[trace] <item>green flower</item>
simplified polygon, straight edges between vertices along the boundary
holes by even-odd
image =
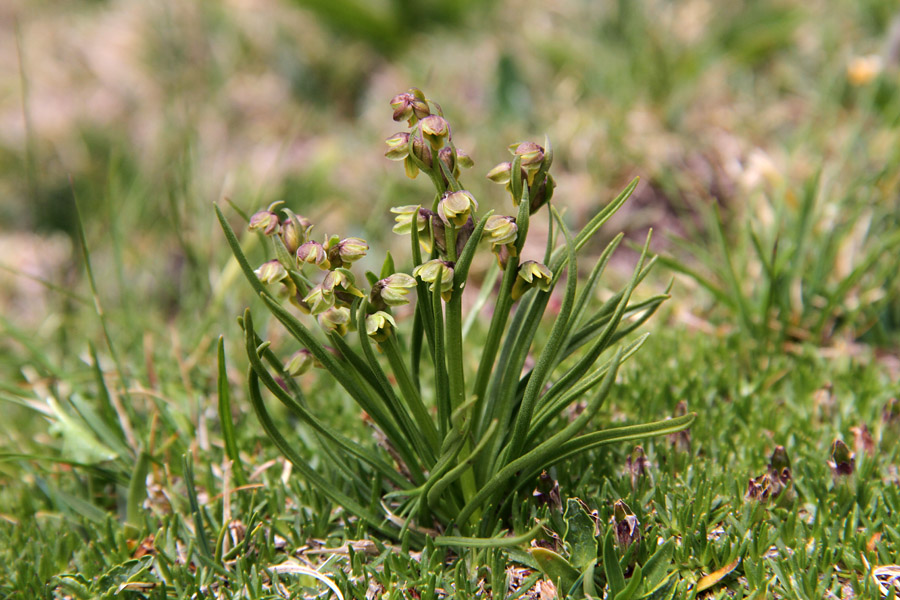
[[[407,297],[411,289],[415,287],[416,283],[414,278],[404,273],[394,273],[386,278],[379,280],[372,288],[370,295],[370,300],[376,307],[389,306],[398,306],[410,303]]]
[[[416,267],[413,271],[413,276],[421,279],[427,283],[431,283],[430,290],[434,293],[439,272],[441,275],[440,292],[444,301],[449,301],[452,290],[454,273],[453,264],[439,259],[432,259],[425,263]]]
[[[536,261],[526,261],[520,265],[518,273],[511,292],[511,296],[514,301],[519,299],[526,291],[536,287],[543,291],[549,291],[552,279],[552,272],[544,265]]]
[[[409,134],[404,132],[400,132],[395,134],[386,140],[388,150],[384,155],[390,160],[397,161],[406,159],[409,152]]]
[[[452,224],[458,228],[464,226],[469,219],[470,215],[478,208],[477,202],[471,194],[465,190],[446,193],[438,205],[438,214],[443,222],[448,225]]]
[[[497,246],[514,244],[517,238],[518,229],[514,217],[499,215],[492,215],[486,222],[484,230],[485,239],[490,242],[495,250]]]
[[[332,289],[327,288],[320,284],[312,288],[309,292],[303,299],[303,303],[308,307],[310,314],[315,315],[320,314],[333,307],[335,303],[335,295]]]
[[[495,183],[502,184],[508,184],[511,178],[511,162],[504,162],[497,165],[488,172],[486,176],[490,180]]]
[[[432,244],[431,233],[428,226],[429,218],[433,213],[416,205],[405,205],[407,206],[394,207],[389,210],[395,214],[395,224],[392,229],[393,232],[401,235],[411,233],[413,219],[415,219],[418,235],[421,247],[427,252],[431,251]]]
[[[366,333],[376,341],[380,343],[386,341],[395,327],[396,323],[391,315],[383,311],[378,311],[366,317]]]
[[[346,307],[331,307],[317,317],[321,326],[327,333],[335,333],[341,336],[345,335],[349,329],[350,321],[350,310]]]
[[[320,285],[327,293],[334,294],[339,302],[346,304],[352,303],[354,297],[365,298],[365,294],[355,286],[355,278],[351,272],[344,268],[338,268],[327,273]]]

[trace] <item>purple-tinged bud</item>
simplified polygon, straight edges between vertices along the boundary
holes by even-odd
[[[433,163],[433,156],[431,147],[419,136],[418,136],[413,139],[412,149],[413,155],[421,161],[426,167],[430,169]]]
[[[556,185],[555,181],[551,175],[548,174],[540,180],[542,181],[537,182],[529,187],[529,208],[530,214],[534,214],[551,199]]]
[[[526,291],[536,287],[542,291],[549,291],[553,275],[549,268],[542,264],[536,261],[526,261],[520,265],[518,273],[511,292],[511,296],[514,301],[518,300]]]
[[[321,327],[328,333],[335,333],[341,336],[345,335],[350,327],[350,310],[346,307],[332,307],[319,315],[318,319]]]
[[[383,311],[378,311],[366,317],[366,333],[376,341],[380,343],[386,341],[395,327],[396,323],[391,315]]]
[[[636,489],[638,480],[646,474],[648,469],[648,462],[643,447],[638,444],[632,451],[626,459],[626,468],[630,477],[632,489]]]
[[[828,463],[832,470],[833,475],[835,479],[852,475],[855,470],[855,458],[848,447],[842,440],[838,439],[833,442],[831,449],[831,459]]]
[[[421,279],[425,282],[431,284],[430,291],[440,291],[443,299],[448,302],[452,292],[454,272],[453,263],[448,262],[438,259],[432,259],[425,263],[416,267],[413,271],[413,276]],[[435,290],[435,285],[437,282],[439,272],[441,277],[440,286],[440,290]]]
[[[511,162],[504,162],[497,165],[487,173],[487,178],[495,183],[502,184],[509,184],[511,177]]]
[[[446,167],[449,172],[456,178],[458,178],[460,173],[456,160],[456,155],[450,146],[447,146],[440,149],[438,153],[438,158]],[[442,169],[441,174],[445,184],[449,184],[447,178]]]
[[[423,135],[430,145],[433,151],[437,151],[444,145],[444,141],[449,137],[450,133],[449,124],[444,118],[437,115],[430,115],[421,120],[420,124]]]
[[[443,222],[447,225],[451,224],[456,227],[462,227],[468,220],[471,214],[479,208],[477,202],[471,194],[465,190],[446,193],[438,205],[438,214]]]
[[[254,272],[260,281],[265,284],[274,283],[284,280],[288,277],[287,271],[281,263],[277,260],[271,260],[264,263],[256,270]]]
[[[408,144],[409,140],[409,133],[399,132],[388,138],[386,142],[388,149],[385,155],[389,160],[398,161],[407,158],[409,152],[409,148]]]
[[[617,500],[614,505],[614,516],[616,540],[620,549],[623,553],[634,543],[640,542],[641,537],[639,521],[630,508],[623,500]]]
[[[279,226],[280,224],[278,215],[269,211],[260,211],[251,216],[248,229],[253,230],[260,230],[264,235],[268,236],[278,232]]]
[[[768,466],[769,470],[778,473],[782,472],[785,468],[790,469],[791,467],[791,463],[788,455],[784,447],[778,444],[775,448],[770,458],[770,461]]]
[[[292,377],[296,377],[301,375],[308,371],[317,362],[310,351],[304,348],[294,353],[287,361],[284,366],[285,371]]]
[[[330,265],[325,248],[319,242],[309,241],[302,244],[297,250],[296,254],[299,266],[306,264],[313,264],[323,270],[328,270]]]
[[[308,241],[308,234],[313,225],[304,217],[285,209],[288,216],[282,223],[280,235],[289,253],[294,254],[298,250],[299,246]]]

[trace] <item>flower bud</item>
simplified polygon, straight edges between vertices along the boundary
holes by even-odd
[[[495,183],[502,184],[508,184],[511,177],[511,162],[504,162],[497,165],[487,173],[487,178]]]
[[[288,277],[287,271],[281,263],[277,260],[271,260],[264,263],[256,270],[254,272],[260,281],[265,284],[273,283],[281,281]]]
[[[395,273],[379,281],[372,287],[370,295],[370,300],[374,305],[379,307],[388,306],[398,306],[410,303],[407,297],[411,289],[415,287],[416,283],[414,278],[404,273]]]
[[[529,187],[529,205],[530,215],[536,212],[551,199],[556,185],[555,181],[551,175],[549,173],[539,181]]]
[[[299,246],[308,241],[308,234],[313,225],[304,217],[285,209],[288,216],[281,224],[281,230],[280,234],[287,250],[292,254],[296,253]]]
[[[459,169],[456,160],[456,155],[450,146],[447,146],[440,149],[438,156],[439,160],[445,165],[447,169],[455,178],[459,178]],[[449,183],[442,169],[441,173],[445,184]]]
[[[404,132],[399,132],[387,139],[386,142],[388,149],[385,155],[389,160],[397,161],[405,159],[408,155],[408,150],[409,134]]]
[[[296,377],[303,374],[308,371],[311,367],[315,365],[316,361],[312,354],[309,350],[304,348],[294,353],[284,365],[284,370],[292,377]]]
[[[328,333],[335,333],[341,336],[345,335],[349,329],[350,321],[350,312],[349,308],[343,307],[332,307],[319,315],[318,319],[321,327]]]
[[[462,227],[468,220],[472,212],[477,210],[478,206],[477,202],[471,194],[465,190],[446,193],[438,205],[438,214],[443,222],[447,225],[451,224],[457,227]]]
[[[325,248],[319,242],[309,241],[300,245],[296,253],[299,266],[303,267],[303,264],[314,264],[323,270],[329,269],[330,265]]]
[[[431,147],[424,142],[422,138],[418,136],[414,138],[412,146],[414,156],[424,163],[426,167],[430,169],[433,163],[433,156]],[[414,178],[416,176],[411,174],[410,178]]]
[[[640,541],[641,537],[639,521],[630,508],[623,500],[617,500],[614,505],[614,511],[615,533],[617,542],[620,549],[623,553],[633,544]]]
[[[535,287],[539,288],[542,291],[549,291],[552,280],[552,272],[544,265],[536,261],[526,261],[520,265],[518,273],[511,292],[511,296],[514,301],[519,299],[525,292]]]
[[[423,264],[416,267],[413,271],[413,276],[421,279],[427,283],[431,283],[430,291],[435,292],[435,285],[437,281],[439,272],[441,277],[440,290],[441,294],[445,301],[449,300],[452,290],[454,273],[453,264],[439,259],[432,259]]]
[[[833,475],[835,479],[852,475],[855,469],[855,459],[848,446],[842,440],[838,439],[833,442],[831,449],[831,459],[828,463],[832,470]]]
[[[449,124],[444,118],[437,115],[430,115],[421,120],[421,129],[424,137],[429,143],[434,151],[438,151],[444,144],[445,139],[449,137],[450,133]]]
[[[396,323],[391,315],[383,311],[378,311],[366,317],[366,333],[376,341],[380,343],[386,341],[395,327]]]
[[[277,214],[269,211],[260,211],[251,216],[248,228],[251,230],[260,230],[264,235],[268,236],[277,232],[279,227],[279,219]]]

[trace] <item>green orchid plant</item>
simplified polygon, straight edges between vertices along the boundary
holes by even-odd
[[[649,237],[628,285],[603,303],[596,301],[595,288],[622,236],[615,237],[598,258],[584,282],[578,279],[578,254],[630,195],[636,180],[577,232],[572,234],[551,201],[555,185],[550,169],[554,158],[550,144],[521,143],[510,146],[512,159],[493,168],[487,177],[507,187],[516,215],[479,214],[479,204],[461,182],[461,169],[472,167],[472,159],[456,148],[440,107],[415,88],[392,99],[394,121],[405,121],[409,129],[387,139],[387,158],[403,162],[409,178],[424,173],[434,185],[434,195],[425,205],[394,207],[395,232],[410,239],[410,262],[400,267],[388,253],[379,273],[354,274],[352,265],[370,250],[363,239],[330,237],[321,242],[311,239],[311,223],[278,203],[252,216],[249,227],[270,238],[276,258],[254,270],[224,214],[216,209],[227,240],[248,281],[300,349],[285,361],[258,332],[249,308],[240,320],[250,364],[248,375],[249,401],[267,434],[301,476],[365,526],[386,536],[422,546],[429,537],[435,545],[500,545],[522,542],[538,530],[507,537],[512,507],[543,470],[603,445],[681,431],[691,425],[694,415],[601,429],[594,419],[606,399],[613,394],[619,366],[637,351],[646,337],[629,338],[665,300],[665,294],[634,302],[631,295],[655,262],[648,254]],[[378,443],[348,439],[312,410],[296,377],[313,366],[325,371],[360,408],[375,431]],[[282,433],[265,404],[264,391],[282,403],[313,435],[319,446],[320,466],[313,469]],[[463,293],[469,285],[481,287],[472,313],[482,310],[493,296],[493,312],[483,335],[464,334],[474,323],[473,315],[463,316]],[[541,261],[525,257],[529,222],[547,218],[548,243]],[[480,282],[469,276],[474,257],[488,247],[497,263]],[[576,401],[586,407],[571,421],[560,417]],[[550,298],[556,296],[560,304],[545,321]]]

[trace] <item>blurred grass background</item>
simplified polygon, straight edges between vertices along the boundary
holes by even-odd
[[[123,489],[135,456],[106,462],[40,398],[102,398],[89,343],[97,347],[103,377],[137,431],[131,451],[149,448],[158,459],[148,492],[151,508],[184,491],[176,476],[180,455],[192,450],[203,456],[206,488],[215,490],[220,449],[215,427],[215,339],[225,334],[242,448],[256,456],[266,443],[242,401],[240,334],[233,318],[254,299],[233,268],[211,206],[227,199],[248,214],[278,199],[316,223],[315,237],[336,233],[365,237],[374,249],[405,248],[406,241],[391,234],[390,206],[422,203],[424,188],[383,157],[383,140],[401,128],[390,120],[389,98],[413,85],[443,104],[457,144],[477,163],[463,178],[483,207],[511,213],[508,196],[481,176],[506,157],[509,142],[550,138],[555,149],[556,203],[575,228],[638,175],[643,179],[634,196],[606,230],[638,240],[653,226],[655,248],[697,272],[710,287],[754,305],[747,337],[764,336],[770,316],[763,283],[775,281],[785,333],[777,350],[808,341],[825,357],[873,357],[891,384],[872,397],[896,393],[900,298],[895,254],[881,246],[900,231],[900,11],[893,0],[586,1],[582,0],[234,0],[187,2],[172,0],[5,0],[0,6],[0,396],[4,401],[2,452],[51,454],[98,467],[84,472],[50,461],[0,462],[0,515],[10,521],[45,510],[72,511],[79,497],[123,514]],[[740,313],[691,277],[679,277],[655,329],[697,330],[704,349],[707,334],[742,330]],[[677,399],[664,378],[683,370],[685,390],[735,356],[745,359],[723,369],[721,388],[769,389],[768,358],[747,357],[748,340],[728,338],[687,371],[673,355],[657,386],[666,412]],[[112,345],[106,345],[79,248],[76,196]],[[758,462],[765,436],[744,429],[725,440],[738,460]],[[842,292],[822,333],[808,334],[829,294],[869,259],[872,264]],[[725,244],[740,280],[730,289],[711,208],[722,214]],[[830,425],[836,432],[877,409],[847,396],[845,420]],[[70,537],[52,565],[40,565],[41,582],[68,566]],[[771,247],[791,258],[777,277],[765,274]],[[733,426],[747,429],[757,408],[748,392]],[[788,396],[797,421],[805,423],[806,395]],[[805,430],[810,445],[829,445],[833,433]],[[663,337],[650,363],[663,365],[672,340]],[[664,288],[673,271],[657,268],[650,290]],[[707,387],[711,411],[731,412]],[[310,379],[311,397],[329,384]],[[350,406],[330,406],[354,418]],[[676,346],[692,349],[691,337]]]

